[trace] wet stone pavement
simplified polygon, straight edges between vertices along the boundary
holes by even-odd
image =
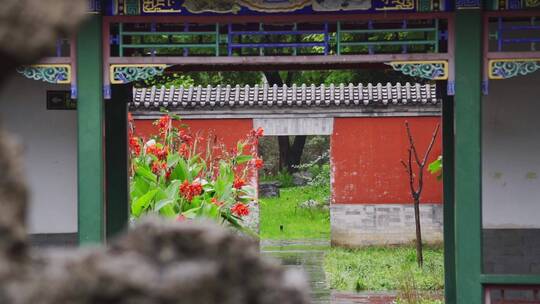
[[[389,304],[394,303],[395,295],[391,293],[356,293],[336,292],[329,289],[327,283],[323,265],[325,251],[330,245],[328,241],[322,240],[273,241],[264,240],[261,244],[261,250],[263,254],[280,260],[285,266],[303,271],[308,278],[311,288],[312,304]]]

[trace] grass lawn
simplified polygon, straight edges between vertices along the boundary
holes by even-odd
[[[342,291],[397,291],[400,296],[399,304],[419,303],[424,304],[442,304],[442,300],[437,299],[442,293],[444,286],[443,248],[439,246],[424,246],[424,269],[419,269],[416,265],[416,252],[413,246],[397,246],[393,247],[370,247],[359,249],[332,248],[326,247],[316,249],[325,251],[324,268],[330,289]],[[260,239],[285,240],[329,239],[330,231],[329,211],[325,209],[306,210],[298,207],[301,203],[311,199],[321,202],[327,200],[330,190],[326,187],[304,186],[306,187],[281,188],[281,198],[260,198]],[[411,297],[416,300],[404,300]]]
[[[281,196],[277,198],[260,198],[260,235],[261,239],[285,240],[302,239],[329,239],[330,233],[329,209],[304,209],[297,207],[301,203],[311,199],[320,202],[325,202],[328,198],[329,191],[328,187],[305,186],[301,187],[284,188],[280,189]],[[282,225],[283,230],[279,229]]]
[[[360,249],[331,248],[326,253],[324,265],[330,287],[337,290],[352,291],[371,290],[375,291],[392,290],[400,290],[411,288],[423,291],[442,291],[444,287],[444,263],[442,247],[424,247],[424,269],[419,269],[416,265],[416,255],[414,246],[404,246],[402,247],[371,247]]]

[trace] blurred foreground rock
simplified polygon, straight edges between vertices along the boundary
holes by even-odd
[[[299,304],[308,303],[307,286],[303,277],[295,272],[287,271],[279,265],[262,259],[256,245],[252,240],[239,236],[212,223],[187,222],[181,223],[152,218],[147,219],[106,247],[45,251],[33,251],[29,248],[25,224],[25,217],[27,205],[27,189],[22,179],[21,154],[16,150],[16,146],[0,128],[0,303],[5,304],[124,304],[163,304],[167,303],[204,304],[275,304]],[[0,9],[0,65],[4,73],[0,77],[0,84],[9,69],[35,60],[41,55],[60,37],[65,37],[83,17],[86,0],[3,0]]]
[[[29,64],[43,56],[53,48],[58,38],[69,38],[75,31],[77,26],[84,17],[88,4],[88,0],[56,0],[52,1],[34,0],[0,0],[0,66],[3,70],[0,74],[0,84],[3,77],[9,74],[8,71],[22,64]]]
[[[239,236],[213,223],[167,221],[157,218],[148,218],[142,221],[133,229],[113,242],[106,248],[67,249],[31,252],[27,244],[24,223],[26,204],[26,191],[20,177],[21,172],[17,163],[19,154],[15,153],[5,134],[0,133],[0,170],[4,173],[0,178],[0,205],[2,209],[0,216],[0,303],[28,304],[115,303],[147,304],[160,303],[218,304],[275,304],[298,304],[309,303],[308,290],[304,277],[296,271],[286,270],[278,264],[261,258],[257,245],[250,238]]]

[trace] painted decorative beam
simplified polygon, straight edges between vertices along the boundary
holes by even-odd
[[[147,80],[159,75],[163,74],[168,65],[164,64],[120,64],[116,65],[114,64],[110,66],[110,84],[124,84],[142,80]]]
[[[390,66],[396,71],[398,71],[406,75],[414,77],[418,77],[431,80],[448,80],[448,62],[443,60],[439,61],[393,61],[386,64]]]
[[[488,64],[489,66],[489,79],[506,79],[518,76],[524,76],[535,72],[540,70],[540,58],[533,59],[509,59],[489,60]]]
[[[57,84],[67,84],[71,83],[71,65],[67,64],[37,64],[33,65],[22,66],[16,70],[25,77],[30,79],[43,81],[48,83]]]

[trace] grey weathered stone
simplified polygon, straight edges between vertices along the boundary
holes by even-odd
[[[23,181],[20,160],[21,153],[17,153],[14,145],[0,127],[0,255],[0,303],[11,304],[62,304],[125,303],[135,304],[172,303],[225,304],[258,303],[264,304],[279,303],[301,304],[309,302],[305,280],[299,273],[286,270],[281,266],[262,259],[253,240],[242,237],[212,223],[187,222],[181,223],[152,218],[144,220],[128,233],[111,243],[109,247],[47,251],[33,251],[29,248],[25,225],[25,217],[27,205],[27,191]],[[59,36],[72,29],[82,16],[85,0],[58,0],[54,2],[34,0],[5,0],[0,7],[0,66],[7,69],[35,59]]]
[[[110,244],[109,248],[95,248],[80,250],[49,251],[34,257],[31,273],[10,295],[14,300],[10,303],[49,303],[53,304],[84,303],[206,303],[234,304],[241,303],[308,303],[307,286],[302,275],[284,269],[277,264],[262,259],[256,245],[251,239],[239,236],[212,223],[163,221],[157,218],[147,218],[126,234]]]
[[[312,179],[312,174],[308,172],[302,171],[301,172],[297,172],[293,173],[293,184],[296,186],[304,186],[308,184]]]
[[[299,204],[298,207],[304,209],[322,209],[324,205],[324,204],[319,202],[315,200],[309,199],[311,200],[308,200]]]
[[[259,191],[259,197],[280,197],[279,182],[261,182],[258,187]]]
[[[262,259],[255,243],[251,239],[239,236],[212,223],[192,222],[176,222],[153,218],[145,219],[125,235],[112,242],[108,248],[100,248],[29,252],[24,221],[26,206],[26,190],[22,180],[18,158],[5,134],[0,132],[0,199],[1,212],[0,219],[0,302],[18,304],[42,303],[48,304],[89,303],[217,303],[223,304],[256,303],[308,303],[307,286],[302,276]]]
[[[0,54],[2,54],[0,62],[8,64],[12,64],[29,63],[51,49],[58,38],[67,38],[75,31],[76,27],[83,18],[86,10],[88,1],[82,0],[59,0],[51,1],[29,0],[3,0],[0,6]]]
[[[30,252],[27,242],[24,218],[26,207],[26,189],[22,181],[18,155],[4,133],[0,133],[0,201],[1,210],[0,217],[0,302],[9,304],[128,303],[176,303],[225,304],[258,303],[265,304],[280,303],[301,304],[309,302],[306,283],[302,275],[262,258],[253,239],[240,236],[213,223],[167,221],[157,218],[146,218],[124,235],[110,243],[109,247]]]

